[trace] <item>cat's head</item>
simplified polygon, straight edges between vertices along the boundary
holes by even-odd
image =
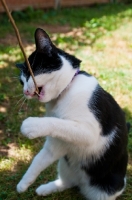
[[[73,56],[57,48],[51,41],[47,33],[43,30],[39,28],[35,31],[35,36],[36,50],[30,55],[28,59],[32,69],[35,79],[36,82],[39,89],[39,98],[38,96],[39,101],[44,102],[48,102],[58,97],[71,81],[79,67],[81,61]],[[27,66],[26,62],[23,62],[25,63],[15,65],[20,69],[21,74],[20,75],[20,82],[22,82],[24,95],[29,99],[34,97],[35,95],[35,86]]]

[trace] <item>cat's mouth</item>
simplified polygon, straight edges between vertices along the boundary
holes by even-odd
[[[28,92],[28,90],[24,92],[25,96],[29,99],[35,97],[36,97],[40,100],[43,99],[45,93],[44,90],[44,86],[40,86],[39,88],[38,86],[38,92],[35,92],[31,94],[32,93]]]
[[[38,87],[39,95],[41,94],[42,88],[43,87]]]
[[[38,88],[38,99],[41,100],[44,95],[44,88],[45,87],[41,86],[39,87]]]

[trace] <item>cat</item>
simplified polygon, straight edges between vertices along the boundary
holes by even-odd
[[[46,141],[41,151],[36,155],[27,171],[17,186],[17,191],[20,193],[26,191],[29,186],[33,183],[39,174],[55,161],[59,160],[58,165],[58,178],[54,181],[42,185],[36,189],[36,193],[41,196],[45,196],[55,192],[62,191],[77,186],[84,197],[90,200],[115,200],[124,191],[126,184],[126,171],[128,159],[127,147],[128,135],[128,131],[124,113],[113,97],[100,86],[96,78],[84,71],[79,71],[81,60],[61,50],[54,45],[46,32],[39,27],[35,32],[35,36],[36,50],[28,57],[39,91],[39,95],[35,95],[35,86],[29,71],[25,62],[16,66],[20,69],[20,81],[23,86],[23,93],[27,99],[31,99],[37,96],[39,101],[45,103],[46,109],[46,117],[30,117],[24,120],[21,126],[21,133],[29,139],[33,139],[39,137],[46,137]]]

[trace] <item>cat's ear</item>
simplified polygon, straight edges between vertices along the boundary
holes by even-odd
[[[22,63],[17,63],[16,66],[18,68],[21,70],[24,68],[24,64]]]
[[[35,32],[35,37],[36,49],[39,51],[46,53],[51,54],[51,52],[53,48],[53,44],[50,39],[48,35],[43,29],[37,28]]]

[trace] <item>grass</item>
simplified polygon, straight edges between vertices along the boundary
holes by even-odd
[[[14,12],[13,15],[19,28],[27,54],[30,54],[34,47],[34,40],[33,35],[36,27],[41,27],[48,31],[55,44],[67,51],[75,55],[82,60],[81,68],[96,76],[102,86],[114,96],[125,112],[127,120],[132,124],[132,107],[131,103],[132,95],[132,69],[131,65],[132,61],[132,23],[131,19],[132,15],[132,4],[127,5],[119,4],[109,4],[92,7],[62,9],[57,11],[53,10],[42,11],[29,8],[23,12]],[[42,116],[45,111],[44,105],[34,100],[26,102],[22,105],[22,101],[18,95],[22,94],[22,88],[18,81],[15,77],[18,76],[18,71],[15,67],[15,63],[23,60],[22,55],[19,48],[12,28],[5,14],[0,14],[0,21],[1,26],[0,33],[0,116],[0,196],[0,200],[31,200],[43,199],[54,200],[65,199],[72,200],[83,200],[77,189],[69,190],[62,193],[53,194],[45,198],[36,196],[34,190],[41,184],[54,179],[56,175],[56,163],[43,172],[32,186],[24,194],[17,194],[16,189],[16,185],[28,167],[33,157],[39,150],[43,144],[43,139],[28,140],[21,135],[19,129],[23,120],[29,116]],[[131,192],[132,184],[132,128],[129,134],[129,143],[128,147],[129,153],[129,161],[127,175],[128,181],[126,190],[119,200],[132,200]]]

